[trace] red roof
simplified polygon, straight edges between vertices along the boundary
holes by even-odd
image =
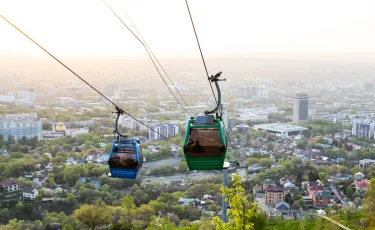
[[[356,187],[363,188],[367,187],[369,185],[369,181],[368,180],[364,180],[359,182],[356,184]]]
[[[7,180],[0,183],[1,186],[8,187],[12,185],[19,184],[21,184],[21,182],[17,180],[13,179],[9,180]]]

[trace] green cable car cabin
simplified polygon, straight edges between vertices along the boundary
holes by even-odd
[[[222,170],[224,162],[226,155],[226,142],[224,133],[221,124],[221,118],[216,118],[212,115],[205,115],[201,116],[193,117],[188,121],[184,142],[184,153],[187,163],[189,170]]]
[[[189,170],[222,170],[223,168],[227,148],[226,137],[222,127],[222,117],[221,92],[217,81],[225,81],[225,79],[219,79],[221,72],[219,73],[209,78],[210,82],[215,82],[215,85],[218,92],[218,99],[216,108],[211,111],[206,111],[204,115],[200,115],[196,117],[191,117],[188,122],[184,140],[184,146],[183,148],[184,154]]]

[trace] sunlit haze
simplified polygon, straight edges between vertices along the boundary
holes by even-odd
[[[363,1],[322,0],[314,1],[287,0],[243,1],[207,1],[189,0],[190,7],[204,54],[209,57],[248,56],[265,53],[375,53],[375,13],[375,2],[371,0]],[[0,1],[0,13],[51,52],[58,56],[122,56],[147,58],[147,54],[141,45],[110,11],[103,1],[95,0],[33,1],[4,0]],[[149,45],[159,57],[199,57],[199,52],[190,21],[185,2],[181,0],[145,1],[107,1],[127,24],[131,25],[125,13],[126,11]],[[0,54],[41,56],[45,54],[21,34],[1,19],[0,24]]]

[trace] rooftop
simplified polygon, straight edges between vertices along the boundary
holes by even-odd
[[[35,188],[30,187],[26,187],[23,192],[26,193],[32,193],[34,189]]]
[[[276,186],[269,186],[271,187],[267,187],[266,190],[268,192],[284,192],[284,189],[282,187]]]
[[[13,179],[9,180],[7,180],[0,183],[0,185],[5,186],[3,187],[7,187],[15,184],[21,184],[21,182],[17,180]]]
[[[268,124],[264,124],[254,125],[254,127],[258,129],[262,129],[272,131],[281,132],[285,132],[302,131],[307,130],[309,129],[304,127],[283,123],[272,123]]]

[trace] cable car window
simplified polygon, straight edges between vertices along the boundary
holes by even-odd
[[[114,168],[120,168],[135,169],[137,165],[137,162],[135,156],[134,149],[126,148],[121,148],[117,147],[119,148],[114,148],[112,154],[112,158],[113,162],[111,166]]]
[[[220,146],[222,146],[222,143],[220,138],[220,134],[218,129],[192,129],[190,135],[187,145],[191,146],[191,149],[188,154],[190,156],[221,156],[222,154],[219,150]]]

